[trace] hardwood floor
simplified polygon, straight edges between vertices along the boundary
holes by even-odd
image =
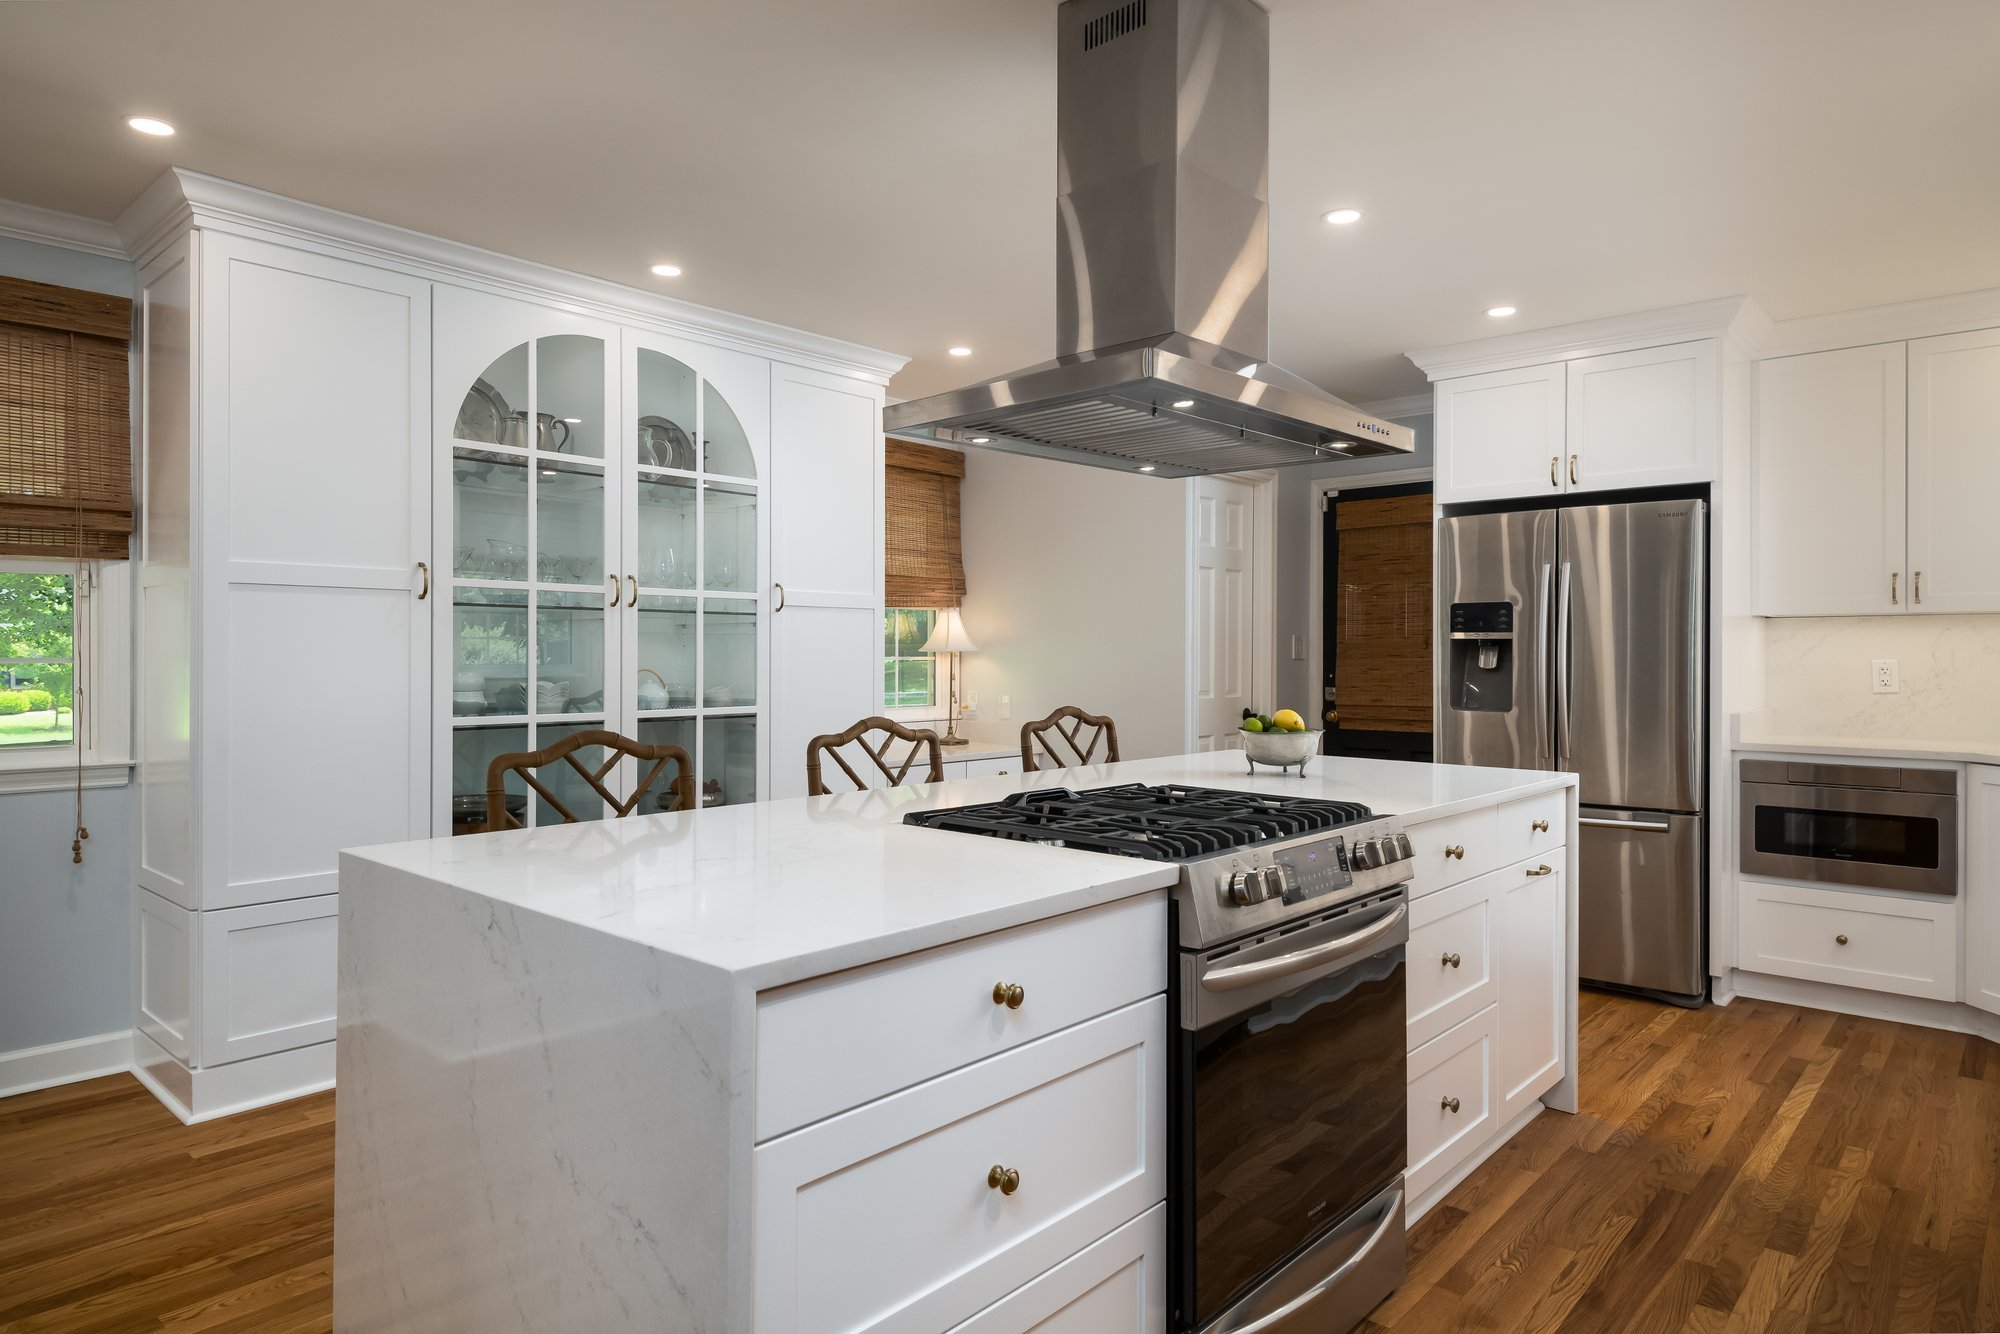
[[[1545,1331],[1982,1331],[2000,1328],[2000,1180],[2000,1049],[1977,1038],[1751,1000],[1690,1012],[1586,991],[1580,1018],[1581,1111],[1574,1117],[1545,1112],[1422,1220],[1411,1236],[1411,1277],[1363,1329]]]
[[[1979,1039],[1751,1000],[1690,1012],[1586,991],[1582,1004],[1582,1113],[1545,1113],[1422,1221],[1411,1236],[1411,1279],[1365,1326],[1366,1330],[1974,1331],[2000,1328],[2000,1052]],[[185,1128],[130,1077],[121,1076],[0,1100],[0,1331],[305,1331],[330,1329],[333,1100],[331,1093]]]

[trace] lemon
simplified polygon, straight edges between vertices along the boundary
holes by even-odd
[[[1287,731],[1300,731],[1305,730],[1305,724],[1303,718],[1296,711],[1289,709],[1282,709],[1273,714],[1273,722],[1279,727]]]
[[[1244,719],[1239,730],[1247,732],[1262,733],[1265,729],[1261,721],[1256,717]]]

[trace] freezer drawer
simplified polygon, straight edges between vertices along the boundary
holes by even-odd
[[[1579,970],[1581,979],[1693,997],[1706,989],[1703,943],[1703,816],[1583,807],[1579,824]]]

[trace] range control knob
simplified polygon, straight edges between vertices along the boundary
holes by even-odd
[[[1241,869],[1233,875],[1230,884],[1230,896],[1233,902],[1239,905],[1247,906],[1276,897],[1282,892],[1282,879],[1277,867]]]
[[[1399,860],[1408,860],[1414,858],[1414,847],[1407,833],[1399,833],[1395,835],[1394,840]]]
[[[1351,853],[1351,863],[1354,869],[1359,870],[1371,869],[1381,865],[1382,848],[1378,841],[1373,839],[1356,840]]]

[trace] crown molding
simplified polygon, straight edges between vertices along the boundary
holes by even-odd
[[[1734,296],[1656,310],[1536,330],[1530,330],[1408,353],[1408,358],[1434,380],[1625,351],[1708,337],[1742,336],[1739,320],[1754,326],[1763,315],[1750,297]]]
[[[1430,415],[1434,412],[1434,394],[1427,392],[1374,401],[1355,405],[1359,412],[1380,419],[1394,420],[1411,416]]]
[[[1759,352],[1761,356],[1782,356],[2000,327],[2000,289],[1983,290],[1771,322],[1769,336]]]
[[[110,223],[0,198],[0,235],[120,260],[128,259],[116,227]]]
[[[374,266],[530,300],[560,302],[565,308],[650,327],[845,376],[883,384],[909,361],[905,356],[692,303],[381,222],[179,168],[170,168],[120,215],[115,228],[134,259],[143,265],[189,227],[224,231],[363,260]]]

